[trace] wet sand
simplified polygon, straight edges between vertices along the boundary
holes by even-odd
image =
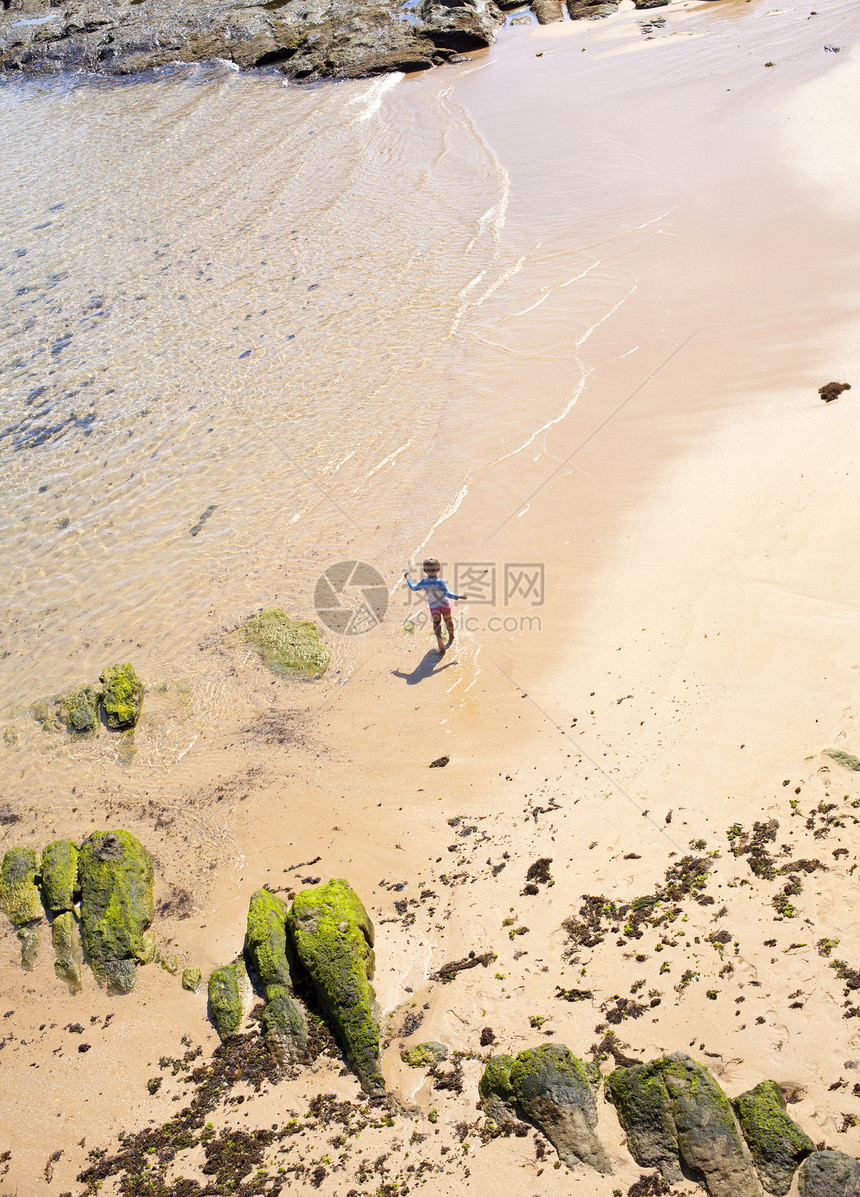
[[[550,285],[539,309],[513,320],[500,308],[494,332],[510,366],[483,373],[480,347],[465,353],[464,389],[486,398],[486,412],[528,410],[529,353],[540,348],[541,385],[571,388],[571,360],[582,362],[586,381],[571,411],[519,453],[477,471],[461,504],[426,546],[446,560],[495,564],[502,589],[505,564],[544,564],[545,601],[462,605],[474,621],[440,662],[425,629],[403,632],[403,587],[394,590],[388,620],[349,647],[349,665],[315,685],[289,685],[240,655],[217,619],[202,646],[237,681],[224,720],[178,759],[83,795],[58,791],[50,827],[36,797],[5,840],[38,844],[100,826],[127,826],[153,850],[157,867],[158,947],[208,971],[240,951],[249,895],[263,883],[288,888],[343,875],[363,896],[377,927],[377,993],[385,1018],[385,1073],[392,1091],[424,1112],[366,1131],[344,1160],[317,1123],[286,1143],[290,1191],[337,1191],[375,1192],[386,1180],[439,1191],[606,1194],[639,1179],[611,1107],[601,1100],[599,1130],[617,1174],[559,1170],[537,1135],[480,1142],[475,1088],[486,1054],[559,1041],[584,1059],[610,1030],[633,1059],[685,1049],[711,1067],[731,1097],[768,1077],[797,1088],[790,1113],[815,1141],[857,1155],[855,1065],[860,1061],[853,998],[830,964],[857,964],[855,827],[860,778],[820,754],[825,747],[860,752],[856,684],[856,410],[851,391],[825,407],[816,390],[832,378],[857,383],[858,352],[849,322],[856,305],[857,157],[825,138],[859,85],[847,4],[822,9],[807,37],[804,14],[724,4],[663,8],[668,27],[647,43],[632,19],[509,33],[478,72],[460,71],[454,91],[511,177],[511,209],[530,212],[552,255],[602,149],[641,159],[643,193],[672,224],[655,249],[645,227],[614,243],[618,265],[596,269],[595,286],[625,299],[580,345],[581,294]],[[188,1089],[158,1059],[217,1044],[204,1005],[156,965],[145,968],[131,997],[103,995],[88,976],[83,995],[67,997],[52,973],[47,943],[32,975],[18,972],[14,931],[2,937],[6,1090],[6,1192],[76,1192],[88,1150],[173,1115]],[[212,1115],[216,1126],[265,1127],[302,1116],[317,1093],[358,1100],[356,1083],[323,1057],[311,1070]],[[605,919],[589,948],[575,942],[586,894],[620,904],[654,893],[687,855],[706,879],[677,900],[684,917],[656,929]],[[791,874],[764,879],[751,870],[743,832],[774,818],[775,865],[802,858],[822,863],[774,907]],[[460,1094],[399,1062],[399,1047],[434,1038],[465,1054]],[[399,570],[385,530],[342,547]],[[497,957],[443,985],[430,974],[473,951]],[[553,884],[524,895],[528,866],[547,857]],[[169,694],[151,702],[167,736],[182,730]],[[437,448],[468,424],[453,395]],[[491,616],[516,620],[516,631],[489,627]],[[425,1159],[435,1168],[418,1177],[407,1168]],[[171,1174],[196,1175],[197,1156]],[[165,1074],[156,1095],[145,1082]]]

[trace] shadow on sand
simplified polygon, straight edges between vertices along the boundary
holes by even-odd
[[[437,650],[433,648],[426,653],[424,657],[411,673],[406,673],[400,670],[393,670],[391,675],[403,679],[410,685],[414,685],[426,679],[439,673],[453,665],[457,664],[457,660],[447,660],[447,654],[440,657]]]

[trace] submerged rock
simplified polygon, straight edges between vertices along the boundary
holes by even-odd
[[[141,712],[144,694],[143,682],[136,674],[131,664],[125,663],[106,668],[99,677],[104,688],[103,699],[106,720],[109,727],[116,730],[132,727],[136,724]]]
[[[732,1104],[764,1186],[771,1193],[783,1197],[789,1192],[794,1174],[801,1162],[815,1150],[814,1143],[793,1121],[785,1111],[785,1101],[778,1085],[773,1080],[766,1080],[733,1100]]]
[[[244,1019],[249,1011],[253,994],[244,961],[240,959],[230,964],[215,969],[209,978],[208,993],[211,1017],[222,1040],[225,1041],[238,1032]]]
[[[370,983],[374,973],[373,926],[360,899],[344,879],[332,879],[324,885],[301,891],[294,900],[288,916],[288,927],[298,958],[310,976],[324,1014],[339,1038],[349,1061],[365,1091],[373,1095],[384,1093],[384,1081],[379,1068],[379,1032],[376,1016],[375,994]]]
[[[431,1041],[402,1049],[400,1053],[401,1060],[409,1066],[414,1068],[427,1067],[432,1067],[448,1058],[448,1049],[444,1044]]]
[[[101,692],[94,686],[87,684],[77,688],[66,697],[60,700],[60,715],[69,730],[81,734],[92,733],[97,729],[99,722],[99,707],[102,697]]]
[[[244,639],[256,648],[267,666],[276,671],[318,679],[325,672],[330,658],[329,650],[318,640],[316,624],[311,621],[294,621],[282,609],[272,608],[263,611],[247,620],[243,627]]]
[[[21,945],[21,967],[26,971],[31,971],[34,966],[41,938],[41,933],[38,925],[21,926],[16,933]]]
[[[59,840],[51,843],[44,848],[41,855],[41,868],[42,890],[48,909],[55,914],[72,910],[80,897],[80,887],[78,867],[79,848],[72,840]]]
[[[802,1164],[798,1172],[798,1190],[801,1197],[860,1197],[860,1163],[854,1158],[834,1150],[824,1150],[810,1155]]]
[[[116,990],[126,993],[133,987],[137,963],[152,959],[155,944],[145,934],[153,918],[153,868],[150,854],[131,833],[123,831],[92,833],[80,850],[81,917],[84,945],[96,976]]]
[[[288,908],[281,898],[262,888],[252,895],[249,906],[245,952],[246,959],[255,973],[264,992],[267,1004],[263,1016],[268,1047],[277,1060],[285,1064],[301,1058],[306,1052],[308,1040],[308,1026],[304,1011],[291,993],[291,981],[295,966],[286,928]]]
[[[76,933],[76,920],[73,912],[69,910],[57,914],[52,924],[52,939],[55,957],[54,969],[58,976],[67,981],[73,992],[82,988],[81,969],[81,956]]]
[[[642,1166],[657,1167],[668,1181],[682,1179],[680,1164],[701,1175],[711,1197],[763,1197],[762,1190],[727,1097],[708,1071],[685,1054],[679,1052],[646,1064],[617,1069],[607,1078],[606,1093],[615,1106],[633,1158]]]
[[[43,913],[42,899],[35,880],[38,875],[38,859],[36,853],[32,848],[14,847],[6,850],[0,870],[0,906],[11,922],[16,925],[23,925],[41,918]]]

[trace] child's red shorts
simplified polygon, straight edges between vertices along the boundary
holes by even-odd
[[[431,617],[435,620],[442,617],[450,617],[452,613],[450,604],[449,603],[442,606],[434,607],[430,608]]]

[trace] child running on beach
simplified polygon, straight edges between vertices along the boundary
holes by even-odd
[[[446,582],[438,576],[442,566],[437,559],[429,558],[423,562],[424,577],[417,583],[413,584],[409,577],[409,571],[404,572],[404,578],[412,591],[425,590],[429,605],[440,656],[444,654],[446,650],[441,634],[441,623],[443,616],[448,632],[447,648],[451,647],[455,637],[450,600],[466,600],[468,596],[455,594],[449,590]]]

